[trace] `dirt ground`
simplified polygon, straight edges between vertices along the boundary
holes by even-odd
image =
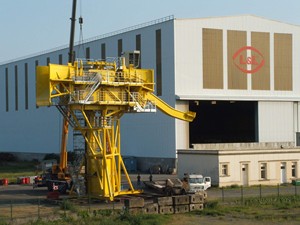
[[[170,223],[170,225],[201,225],[299,225],[299,221],[283,221],[277,220],[276,222],[276,219],[268,221],[264,220],[259,220],[251,219],[253,220],[246,219],[221,216],[216,217],[210,216],[202,216],[183,214],[174,214]]]
[[[16,185],[0,186],[0,217],[10,218],[12,216],[15,221],[26,221],[21,218],[28,218],[28,214],[32,220],[39,217],[51,217],[60,208],[55,204],[45,204],[47,197],[47,189],[43,187],[33,189],[33,185]],[[276,215],[272,215],[272,213],[287,213],[284,211],[280,211],[276,212],[268,212],[273,219],[257,220],[254,215],[252,219],[246,218],[242,218],[240,215],[236,216],[207,216],[192,214],[173,214],[171,220],[170,225],[193,225],[197,224],[206,225],[226,225],[230,224],[249,225],[261,225],[259,224],[268,225],[294,225],[299,224],[299,221],[293,220],[286,220],[284,221],[276,220]],[[122,202],[113,203],[97,202],[90,205],[83,201],[80,205],[87,208],[92,206],[93,207],[107,209],[121,209],[123,206]],[[214,188],[207,191],[208,195],[208,199],[221,199],[220,189]],[[300,215],[300,209],[294,209],[293,214],[296,215]],[[133,185],[137,186],[135,175],[132,175]],[[241,191],[238,189],[231,193],[234,196]],[[142,175],[142,181],[148,179],[148,175]],[[163,176],[157,175],[157,179],[163,179]],[[252,192],[258,193],[258,189],[253,189]],[[70,196],[66,195],[65,196],[61,196],[61,198],[66,198]],[[11,208],[11,204],[13,204],[13,211]],[[37,201],[42,204],[37,205]],[[143,186],[139,186],[139,188],[143,188]],[[19,222],[15,224],[23,224]],[[275,194],[277,189],[275,187]],[[263,191],[267,193],[267,190]]]
[[[41,199],[46,199],[47,193],[47,189],[46,187],[42,187],[34,188],[33,190],[33,186],[32,184],[28,184],[22,185],[14,184],[12,185],[4,186],[0,185],[0,201],[3,200],[27,200],[40,198]],[[149,180],[149,175],[147,174],[141,174],[141,183],[139,186],[137,183],[137,174],[130,174],[130,178],[136,190],[137,189],[145,189],[145,186],[143,185],[143,181]],[[177,177],[176,175],[162,174],[153,174],[153,180],[160,180],[168,178],[173,178]],[[126,178],[122,178],[123,181]]]
[[[7,200],[16,200],[14,201],[23,200],[38,199],[38,198],[42,199],[46,199],[47,193],[47,188],[43,187],[33,189],[33,187],[31,184],[25,185],[19,185],[15,184],[17,185],[0,186],[0,201]]]

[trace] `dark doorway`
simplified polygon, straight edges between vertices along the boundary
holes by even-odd
[[[190,144],[203,143],[227,143],[250,142],[257,142],[258,133],[257,128],[257,102],[251,101],[190,101],[190,111],[193,111],[197,113],[195,120],[190,123]]]

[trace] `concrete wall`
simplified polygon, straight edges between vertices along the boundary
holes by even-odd
[[[212,184],[214,185],[218,185],[219,183],[219,162],[218,155],[216,154],[199,155],[200,151],[180,150],[178,152],[178,160],[177,173],[179,178],[183,177],[184,173],[192,173],[201,174],[204,176],[210,176],[212,180]]]
[[[229,176],[220,176],[220,186],[228,186],[234,184],[243,185],[242,170],[242,164],[248,164],[248,184],[251,185],[276,185],[282,183],[281,170],[281,163],[286,163],[285,171],[286,181],[287,183],[291,183],[292,179],[299,178],[299,165],[300,149],[293,151],[285,151],[275,150],[267,152],[262,152],[238,154],[233,155],[224,153],[226,155],[219,155],[219,163],[229,163]],[[261,179],[260,175],[261,171],[261,163],[266,163],[267,177],[266,179]],[[292,177],[291,170],[292,163],[296,163],[297,167],[296,168],[296,177]]]
[[[138,157],[136,158],[137,162],[137,171],[145,173],[151,173],[149,172],[156,173],[159,167],[160,169],[160,173],[165,174],[176,172],[176,160],[173,158],[166,158],[142,157]]]
[[[256,143],[252,142],[254,143],[226,143],[206,144],[193,144],[193,149],[196,150],[228,150],[253,149],[267,149],[290,148],[294,148],[295,143],[293,142],[264,142]]]
[[[206,176],[212,176],[212,184],[221,186],[242,185],[275,185],[283,183],[291,183],[293,179],[297,179],[300,178],[300,149],[291,147],[279,148],[266,147],[264,148],[225,149],[221,150],[209,149],[203,150],[182,150],[178,151],[178,175],[181,176],[186,172],[191,173],[200,173]],[[261,167],[264,163],[266,167],[266,178],[261,178]],[[222,164],[228,165],[228,175],[222,175]],[[295,166],[295,176],[292,176],[292,166]],[[243,168],[247,168],[244,171]]]

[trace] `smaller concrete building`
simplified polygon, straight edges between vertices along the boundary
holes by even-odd
[[[299,172],[300,147],[294,147],[294,143],[290,142],[281,143],[244,143],[222,144],[197,144],[193,145],[193,149],[187,150],[178,150],[178,176],[182,177],[184,173],[199,173],[205,176],[210,176],[212,179],[212,184],[220,187],[234,185],[238,185],[249,186],[262,184],[263,185],[275,185],[285,183],[291,183],[293,179],[299,178]]]

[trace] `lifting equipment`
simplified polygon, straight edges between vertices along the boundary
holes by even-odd
[[[60,162],[57,174],[59,180],[68,180],[67,155],[66,147],[69,125],[81,133],[85,140],[86,149],[80,161],[85,166],[84,183],[86,193],[90,196],[104,198],[113,201],[116,196],[141,193],[141,190],[135,190],[132,184],[121,156],[120,145],[120,119],[124,113],[156,112],[156,107],[168,115],[186,121],[191,122],[197,115],[193,112],[182,112],[173,108],[153,94],[154,90],[154,71],[150,69],[138,69],[140,52],[138,51],[124,53],[123,57],[109,58],[105,60],[78,59],[74,62],[73,50],[74,40],[76,0],[73,0],[73,6],[71,22],[71,29],[69,55],[69,61],[68,65],[49,64],[48,66],[37,66],[36,73],[36,106],[56,106],[64,118],[62,136]],[[122,171],[127,181],[127,187],[123,188]],[[72,178],[75,186],[78,179]],[[80,169],[76,171],[78,177]]]
[[[120,149],[120,118],[125,113],[148,112],[155,112],[157,107],[163,112],[173,117],[189,122],[193,120],[195,116],[195,112],[182,112],[173,108],[154,95],[154,71],[150,69],[137,69],[136,67],[139,56],[139,51],[131,53],[127,53],[122,57],[106,59],[106,61],[78,60],[73,64],[63,65],[50,64],[47,66],[38,66],[36,76],[36,100],[38,106],[50,106],[55,105],[64,116],[64,117],[73,128],[80,131],[84,138],[87,146],[85,154],[86,184],[86,190],[88,194],[113,200],[116,196],[124,194],[135,194],[141,192],[134,189],[127,172],[122,159]],[[128,182],[129,187],[125,190],[121,190],[121,172],[123,171]]]

